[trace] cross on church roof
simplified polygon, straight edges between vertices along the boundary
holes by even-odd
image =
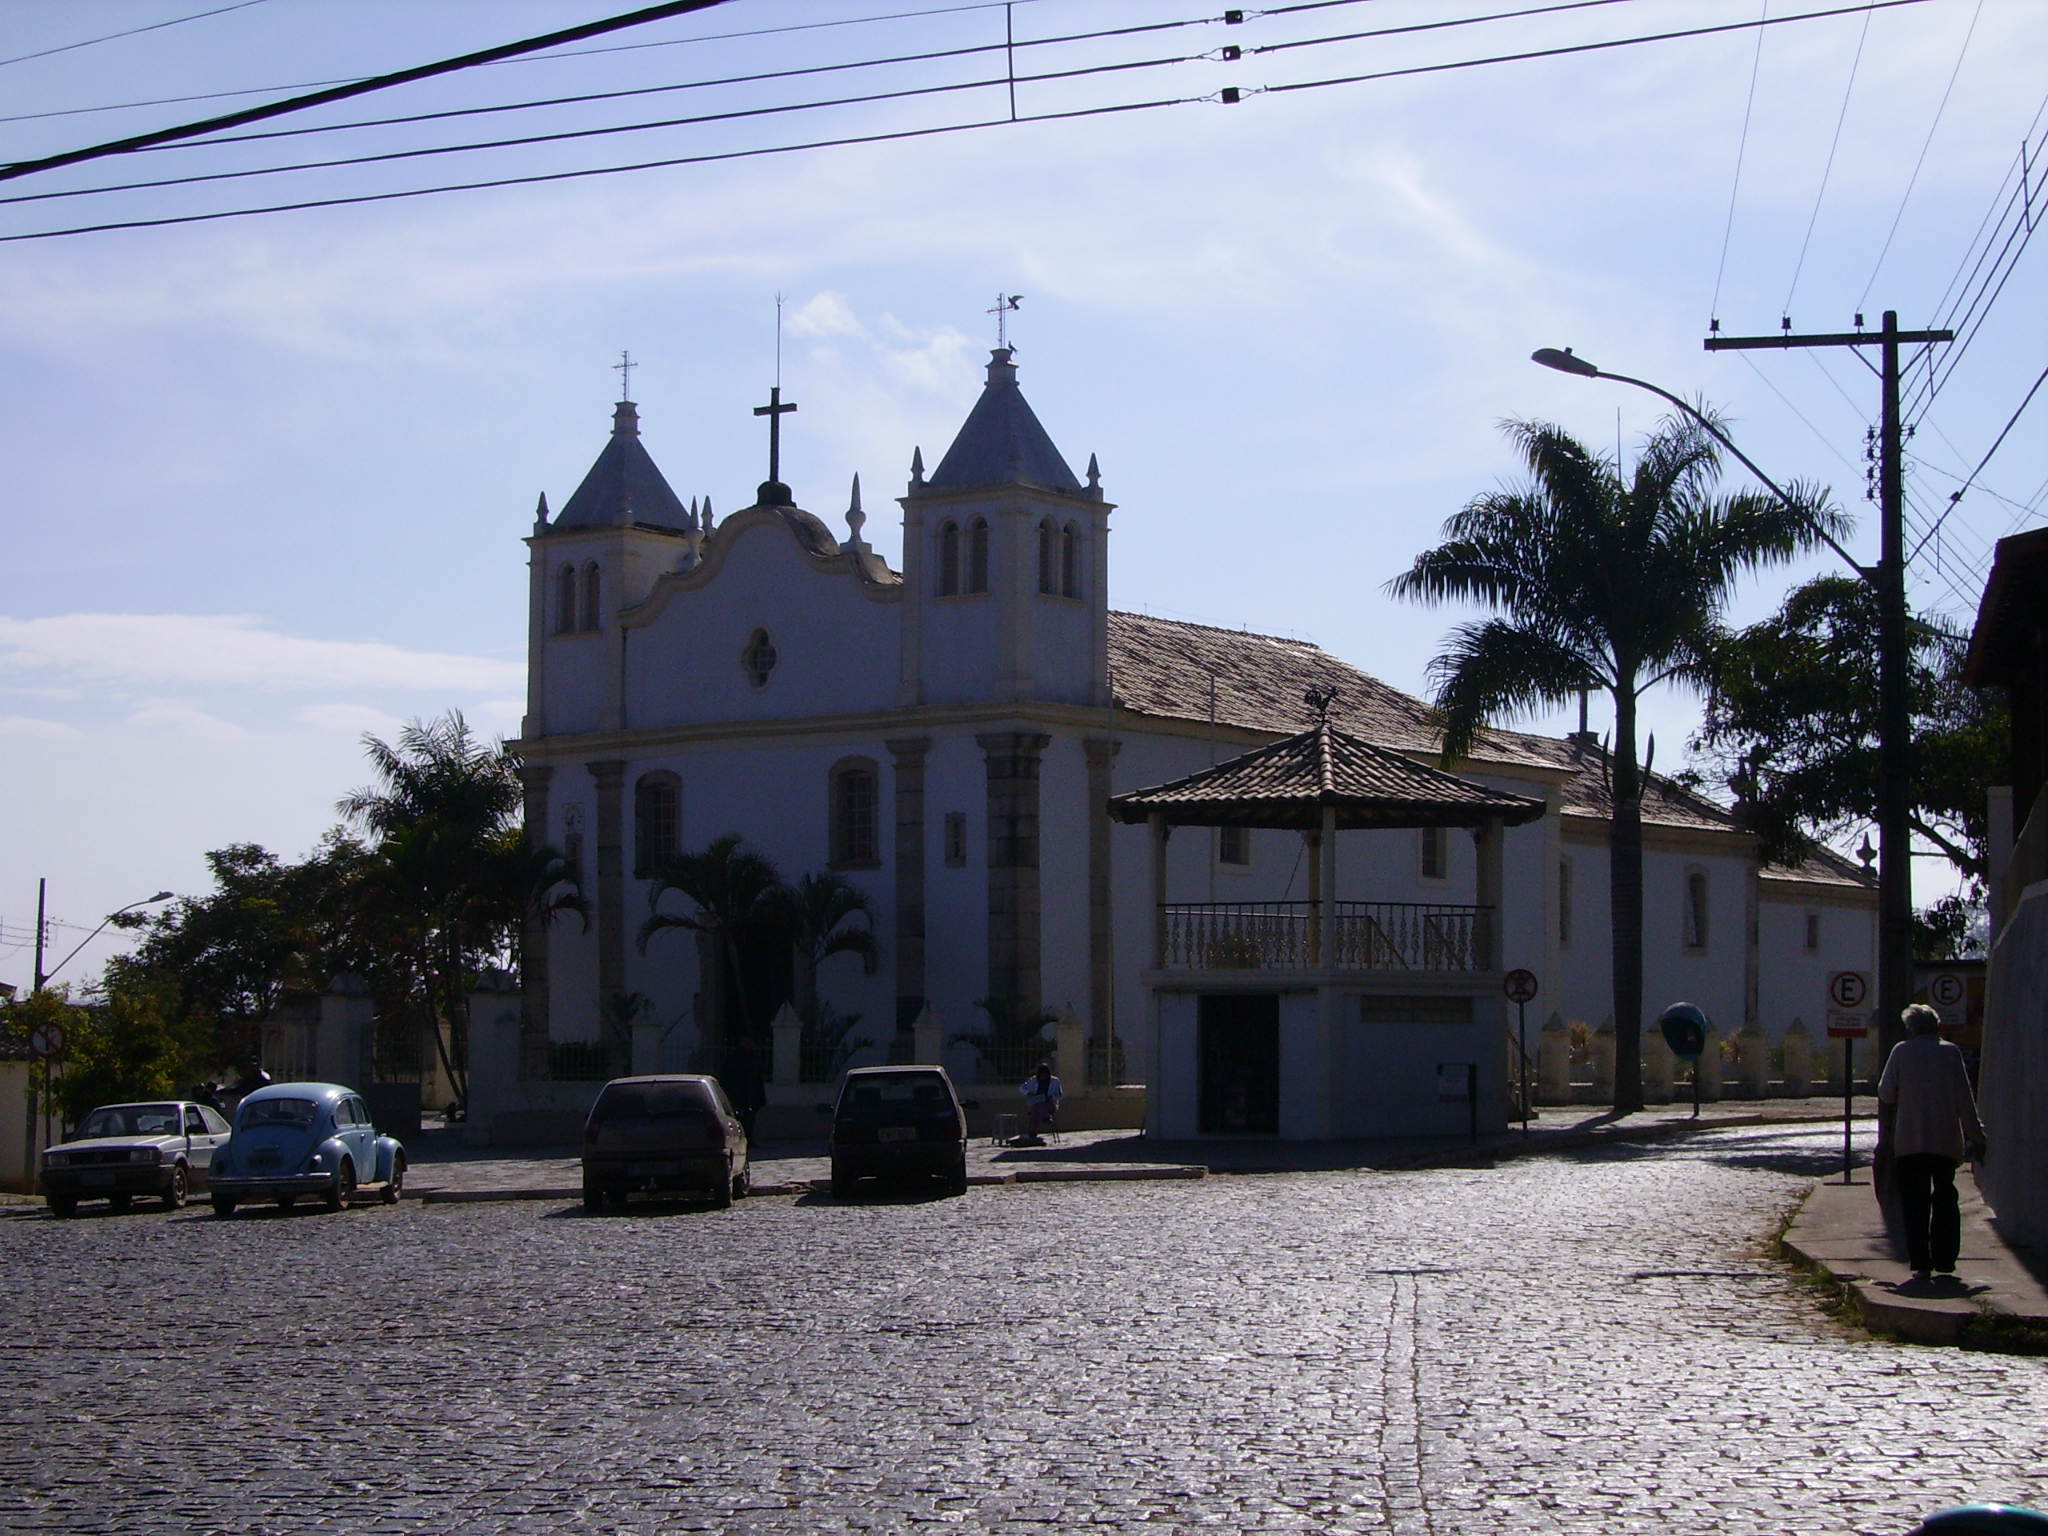
[[[615,371],[620,371],[622,375],[621,401],[631,401],[630,385],[630,372],[636,365],[631,361],[629,352],[622,350],[620,363],[612,366]]]
[[[769,476],[760,489],[759,500],[762,505],[790,505],[789,491],[780,480],[779,465],[779,420],[781,415],[797,410],[795,402],[781,402],[779,384],[771,387],[769,404],[752,409],[756,416],[767,416],[769,421]],[[771,490],[781,494],[771,496]]]

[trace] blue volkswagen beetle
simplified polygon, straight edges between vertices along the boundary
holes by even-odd
[[[231,1216],[239,1203],[269,1199],[288,1209],[301,1197],[318,1197],[332,1210],[346,1209],[359,1191],[377,1189],[386,1204],[399,1200],[407,1161],[399,1141],[378,1133],[359,1093],[336,1084],[300,1082],[267,1085],[241,1099],[230,1140],[216,1151],[210,1177],[211,1202],[217,1216]]]

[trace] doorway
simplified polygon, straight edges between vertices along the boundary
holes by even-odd
[[[1279,1126],[1280,1053],[1279,1048],[1279,996],[1271,993],[1201,995],[1198,1000],[1198,1133],[1204,1135],[1278,1135]]]

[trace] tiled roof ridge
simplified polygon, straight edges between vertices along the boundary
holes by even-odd
[[[1275,644],[1313,650],[1335,657],[1317,642],[1301,638],[1272,635],[1267,633],[1188,620],[1168,618],[1129,610],[1110,609],[1107,616],[1113,619],[1128,619],[1149,624],[1159,624],[1228,636],[1234,639],[1260,640]]]

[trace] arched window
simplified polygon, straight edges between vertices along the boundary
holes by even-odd
[[[985,519],[976,518],[969,528],[969,557],[965,591],[972,593],[986,593],[989,589],[990,553],[989,549],[990,533],[989,525]]]
[[[602,627],[601,588],[600,567],[593,561],[585,567],[583,579],[583,596],[582,627],[588,631],[596,631]]]
[[[1053,522],[1048,518],[1040,523],[1037,530],[1038,548],[1038,591],[1042,594],[1053,594],[1058,592],[1058,573],[1056,561],[1056,530]]]
[[[878,867],[880,862],[878,833],[879,777],[874,760],[863,757],[843,759],[831,769],[829,783],[830,863],[833,868]]]
[[[937,595],[948,596],[959,593],[960,561],[960,533],[957,525],[950,521],[941,525],[938,537],[938,574]]]
[[[751,686],[758,689],[765,686],[779,658],[768,631],[757,628],[750,636],[741,657],[743,670]]]
[[[564,565],[559,571],[557,580],[555,633],[560,634],[573,633],[577,627],[577,601],[578,589],[577,574],[573,565]]]
[[[1076,527],[1072,522],[1065,526],[1061,536],[1061,580],[1060,589],[1063,595],[1077,598],[1080,594],[1079,565],[1079,540]]]
[[[646,774],[636,783],[634,797],[635,875],[642,878],[652,877],[678,852],[680,820],[680,780],[673,772],[657,771]]]
[[[1708,909],[1708,877],[1704,870],[1695,867],[1687,871],[1685,879],[1683,944],[1687,949],[1703,949],[1707,947],[1709,932]]]

